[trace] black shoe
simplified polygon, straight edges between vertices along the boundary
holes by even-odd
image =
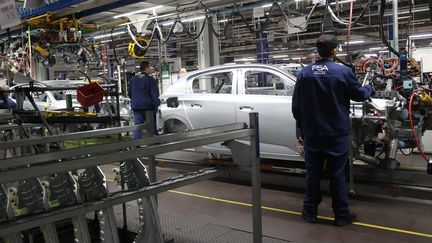
[[[302,213],[302,217],[306,222],[311,223],[317,223],[318,221],[317,215],[316,214],[312,214],[306,213],[304,210]]]
[[[358,216],[354,213],[351,213],[351,212],[345,217],[336,217],[334,223],[337,226],[344,226],[352,223],[357,217]]]

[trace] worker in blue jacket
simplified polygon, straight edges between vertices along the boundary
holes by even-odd
[[[350,68],[334,62],[338,41],[334,35],[321,35],[317,41],[316,46],[320,59],[314,63],[304,68],[298,76],[292,102],[292,111],[304,143],[306,175],[306,188],[302,216],[307,222],[317,223],[317,210],[322,198],[320,188],[320,182],[323,172],[323,166],[327,169],[330,181],[330,189],[332,200],[332,206],[335,217],[334,225],[341,226],[352,223],[357,216],[349,210],[349,202],[346,188],[345,169],[347,164],[349,151],[349,136],[351,129],[349,117],[350,100],[359,101],[366,101],[373,94],[373,87],[369,85],[363,86],[359,82]]]
[[[146,118],[146,111],[154,111],[153,115],[155,134],[157,134],[156,121],[156,113],[157,109],[160,104],[159,93],[157,82],[151,75],[153,72],[153,68],[148,61],[144,61],[140,63],[140,68],[141,72],[134,77],[131,81],[129,85],[129,96],[131,99],[131,107],[133,111],[134,119],[134,124],[141,124],[145,122]],[[133,133],[133,138],[136,139],[142,136],[142,130],[135,130]]]
[[[4,86],[0,86],[0,109],[12,109],[16,108],[16,103],[3,92],[3,90],[9,90],[9,87],[5,85]]]

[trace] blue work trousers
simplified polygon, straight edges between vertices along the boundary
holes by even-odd
[[[146,121],[146,110],[134,110],[133,112],[134,118],[133,116],[134,123],[135,125],[142,124]],[[133,139],[137,139],[142,137],[142,130],[134,130],[133,133]],[[156,121],[156,113],[154,112],[153,111],[154,129],[154,134],[156,135],[158,134],[157,130]]]
[[[348,162],[349,144],[349,136],[339,136],[337,137],[306,137],[304,149],[305,153],[305,165],[307,172],[305,180],[306,182],[306,191],[304,201],[304,209],[307,214],[316,215],[318,207],[322,199],[322,196],[320,188],[320,182],[323,174],[324,166],[327,170],[330,182],[330,191],[332,199],[332,205],[333,211],[336,217],[347,217],[349,210],[349,201],[346,187],[345,170]]]

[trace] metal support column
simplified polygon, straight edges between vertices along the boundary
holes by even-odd
[[[215,26],[216,18],[208,17],[207,21],[203,20],[199,21],[198,25],[197,30],[201,30],[203,23],[205,26],[200,37],[197,39],[198,43],[198,65],[199,69],[207,68],[208,67],[218,65],[220,64],[219,55],[219,41],[212,31],[210,29],[210,25],[213,24],[213,28],[217,31],[217,22]]]
[[[259,126],[258,113],[254,112],[250,114],[250,128],[256,131],[255,135],[250,136],[250,153],[252,189],[252,206],[253,228],[253,243],[262,243],[262,225],[261,202],[261,170],[260,163],[259,130]]]
[[[393,47],[398,53],[399,51],[399,39],[398,22],[398,0],[394,0],[392,1],[393,5],[393,42]]]
[[[257,42],[256,43],[257,57],[257,61],[258,63],[269,64],[269,50],[267,37],[267,33],[261,32],[257,32],[256,35]],[[266,87],[267,85],[267,76],[263,73],[259,73],[258,76],[258,86],[261,87]],[[258,25],[258,28],[260,28],[260,25]]]

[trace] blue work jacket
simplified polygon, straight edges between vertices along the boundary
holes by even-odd
[[[147,74],[143,73],[139,73],[132,79],[129,85],[129,96],[131,99],[131,108],[134,110],[155,110],[160,105],[159,94],[159,90],[157,85],[157,81],[151,76]]]
[[[0,99],[0,109],[7,109],[11,108],[12,109],[16,108],[16,104],[12,99],[8,98],[6,98],[7,103],[5,103],[3,99]]]
[[[369,85],[363,86],[359,82],[350,68],[327,59],[322,59],[304,68],[298,76],[292,102],[292,111],[302,136],[315,137],[326,137],[345,136],[349,134],[351,130],[349,119],[350,107],[350,99],[358,102],[367,100],[371,96],[373,88]]]

